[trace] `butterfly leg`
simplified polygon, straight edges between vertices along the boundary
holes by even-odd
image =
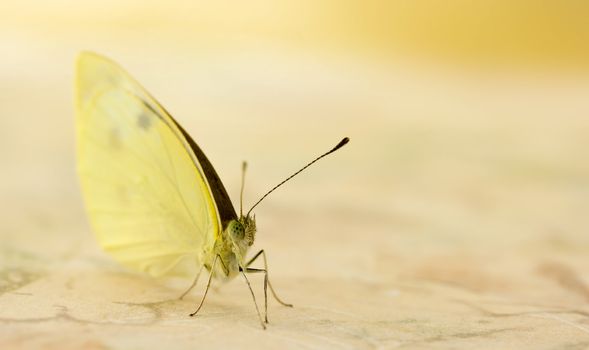
[[[179,300],[181,300],[194,288],[197,283],[202,271],[204,267],[204,265],[202,265],[197,274],[195,278],[189,288],[184,292],[182,294],[179,298]]]
[[[259,317],[259,319],[264,330],[266,327],[263,320],[258,307],[256,300],[255,295],[251,287],[251,285],[243,269],[241,268],[240,267],[240,272],[241,272],[247,284],[252,296],[257,313]]]
[[[220,257],[221,256],[217,254],[214,259],[211,267],[208,282],[203,296],[196,311],[190,314],[191,318],[192,317],[197,314],[203,305],[204,301],[206,297],[211,284],[212,279],[215,269],[217,261],[220,261],[223,266],[223,267],[226,271],[228,269]]]
[[[266,272],[266,277],[268,286],[273,296],[278,302],[284,306],[291,307],[293,307],[293,305],[285,302],[280,299],[272,286],[272,285],[267,275],[268,268],[267,267],[267,260],[266,255],[264,250],[262,249],[257,253],[246,263],[246,267],[248,267],[260,256],[264,257],[263,258],[264,264],[264,269]]]

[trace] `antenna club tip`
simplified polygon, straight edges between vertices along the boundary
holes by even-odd
[[[347,144],[350,140],[349,137],[345,137],[334,147],[333,151],[334,151],[342,147]]]
[[[261,197],[250,209],[245,216],[248,217],[254,208],[261,202],[271,193],[292,178],[316,162],[326,156],[332,153],[342,147],[350,141],[349,137],[344,137],[334,148],[316,158],[312,161],[296,172],[281,182]],[[245,167],[245,161],[244,164]]]

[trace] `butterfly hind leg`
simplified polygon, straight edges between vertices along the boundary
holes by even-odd
[[[195,287],[197,283],[202,271],[204,267],[204,265],[202,265],[199,270],[194,279],[192,283],[187,290],[186,290],[182,293],[178,299],[181,300]]]
[[[195,316],[199,311],[203,305],[204,301],[206,297],[211,284],[212,279],[215,269],[217,261],[220,261],[225,271],[227,271],[227,268],[225,264],[222,260],[219,254],[218,256],[218,253],[215,257],[211,266],[209,277],[205,291],[203,296],[197,308],[194,312],[190,314],[191,317]]]

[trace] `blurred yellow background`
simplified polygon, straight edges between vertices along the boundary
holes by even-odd
[[[265,48],[289,46],[310,50],[343,48],[350,50],[373,50],[397,56],[409,53],[425,54],[436,60],[442,56],[490,61],[499,59],[508,63],[517,62],[527,64],[538,62],[573,63],[586,66],[589,53],[588,5],[581,1],[568,0],[556,2],[518,1],[439,1],[431,0],[409,1],[279,1],[218,2],[192,1],[157,2],[131,1],[78,2],[58,0],[48,4],[38,1],[24,1],[3,5],[2,24],[6,31],[14,30],[24,36],[43,33],[50,40],[56,42],[101,45],[126,47],[127,40],[156,41],[160,47],[182,47],[186,53],[205,48],[211,50],[222,48],[235,49],[245,45],[251,48],[254,43]]]
[[[188,1],[60,1],[17,1],[0,5],[0,306],[0,346],[22,344],[61,348],[91,345],[97,348],[159,347],[174,337],[179,347],[224,347],[239,339],[244,346],[271,347],[373,348],[439,346],[445,348],[535,348],[588,343],[589,243],[587,216],[589,209],[589,3],[578,1],[284,1],[210,2]],[[280,189],[257,209],[259,231],[256,246],[268,250],[274,285],[296,308],[290,311],[270,304],[271,328],[261,334],[246,291],[238,280],[209,297],[201,319],[186,318],[201,291],[187,301],[145,308],[159,317],[120,302],[146,303],[173,297],[175,291],[123,271],[98,250],[87,225],[76,179],[72,90],[74,59],[80,50],[92,50],[112,58],[139,80],[185,127],[210,158],[235,202],[238,197],[241,160],[249,161],[245,202],[247,208],[266,190],[346,135],[351,144]],[[41,334],[38,341],[28,337],[32,331]],[[134,331],[123,330],[128,323],[137,325]]]

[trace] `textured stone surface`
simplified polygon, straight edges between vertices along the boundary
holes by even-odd
[[[589,347],[589,170],[588,107],[589,79],[532,78],[524,74],[503,76],[444,73],[400,62],[382,66],[290,52],[287,56],[257,48],[201,53],[186,40],[180,44],[161,38],[164,49],[142,42],[142,31],[105,42],[100,31],[50,31],[38,26],[28,31],[11,22],[23,35],[11,35],[12,51],[1,54],[0,77],[0,211],[0,348],[97,349],[175,348],[338,349],[583,349]],[[268,330],[261,330],[246,284],[240,278],[212,290],[199,316],[189,318],[203,291],[202,283],[183,301],[175,299],[191,281],[155,280],[126,271],[97,249],[86,221],[76,182],[71,86],[74,53],[86,47],[111,55],[141,81],[185,126],[213,162],[235,200],[238,194],[240,161],[249,160],[245,205],[251,205],[263,191],[344,136],[350,136],[351,144],[275,193],[256,211],[259,228],[255,247],[267,250],[272,281],[279,294],[295,308],[285,308],[270,299]],[[262,297],[262,276],[251,279],[259,301]]]

